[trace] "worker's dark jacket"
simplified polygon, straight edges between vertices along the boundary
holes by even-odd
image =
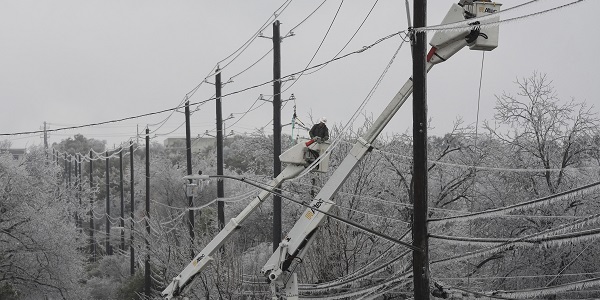
[[[328,140],[329,138],[329,134],[327,126],[323,123],[314,124],[309,133],[311,139],[317,136],[322,138],[324,140]]]

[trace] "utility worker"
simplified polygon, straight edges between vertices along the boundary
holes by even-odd
[[[329,133],[328,129],[326,125],[327,119],[323,116],[317,124],[316,124],[310,129],[309,134],[310,138],[318,143],[326,142],[329,138]]]
[[[315,142],[319,144],[323,143],[329,139],[329,131],[326,125],[327,120],[323,116],[319,121],[319,123],[313,125],[309,132],[309,136],[312,139],[305,143],[306,148],[304,154],[305,160],[310,163],[316,159],[319,155],[319,151],[307,148]]]

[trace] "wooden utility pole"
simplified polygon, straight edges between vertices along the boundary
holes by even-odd
[[[48,156],[48,148],[47,131],[47,124],[44,120],[44,138],[43,136],[44,142],[44,148],[46,151],[46,159]]]
[[[412,40],[413,72],[413,156],[414,199],[413,228],[413,245],[422,251],[413,250],[413,265],[414,299],[425,300],[430,299],[429,275],[428,240],[427,218],[428,204],[427,143],[427,100],[426,85],[427,81],[426,60],[426,35],[425,31],[413,32]],[[421,28],[426,26],[427,0],[413,0],[414,12],[414,28]]]
[[[90,197],[90,212],[89,210],[90,217],[90,225],[89,223],[90,231],[90,250],[92,254],[92,258],[95,263],[97,256],[96,252],[96,248],[94,236],[94,232],[95,228],[94,224],[93,205],[94,204],[93,193],[92,193]],[[90,190],[93,190],[93,152],[94,151],[90,150],[89,155],[90,160],[89,163],[89,174]]]
[[[185,111],[186,133],[186,149],[187,175],[192,175],[192,164],[191,141],[191,129],[190,118],[189,99],[185,104]],[[190,250],[191,256],[193,259],[195,255],[193,246],[194,240],[194,211],[190,209],[188,212],[188,224],[190,239]],[[193,201],[193,195],[188,195],[188,207],[191,208],[194,206]],[[188,183],[192,183],[191,178]]]
[[[130,220],[130,229],[131,227],[130,236],[130,273],[132,277],[135,273],[135,261],[134,238],[134,214],[135,210],[134,199],[134,156],[133,141],[130,141],[130,145],[129,149],[130,153]]]
[[[45,158],[46,158],[45,164],[47,165],[49,164],[48,160],[49,156],[48,144],[47,133],[47,123],[44,121],[43,137],[44,143]]]
[[[78,166],[78,180],[77,178],[78,194],[79,205],[78,216],[79,216],[79,213],[82,206],[82,197],[81,199],[82,193],[82,166],[83,162],[80,154],[78,152],[77,156]],[[82,227],[83,223],[82,217],[78,217],[80,231],[83,226]]]
[[[273,103],[273,129],[274,151],[273,164],[274,162],[274,171],[273,178],[276,178],[281,172],[281,163],[279,157],[281,153],[281,62],[280,47],[281,43],[280,30],[280,23],[277,19],[273,24],[273,51],[274,55],[273,74],[273,88],[274,92]],[[281,197],[277,195],[273,195],[273,230],[272,243],[273,251],[276,251],[281,241],[282,228],[281,203]]]
[[[69,155],[68,158],[68,182],[66,192],[69,194],[71,194],[72,182],[72,177],[71,179],[73,164],[72,166],[73,156]],[[77,213],[75,212],[74,216],[76,225],[77,225]]]
[[[121,232],[120,249],[122,253],[124,252],[125,248],[125,241],[124,224],[125,226],[124,219],[124,195],[123,172],[123,149],[121,146],[119,149],[119,159],[120,179],[119,183],[120,187],[120,222]]]
[[[70,178],[67,176],[70,176],[69,161],[68,163],[67,157],[67,153],[64,153],[64,167],[63,174],[62,178],[65,183],[65,187],[67,190],[69,186],[69,182]]]
[[[72,183],[72,175],[73,161],[73,157],[70,155],[69,154],[68,161],[68,184],[69,188],[73,186]]]
[[[215,77],[216,97],[216,128],[217,132],[216,136],[217,156],[217,175],[223,175],[223,127],[222,114],[221,85],[221,70],[217,68]],[[218,215],[218,223],[219,229],[223,229],[225,224],[224,207],[224,201],[217,201]],[[224,183],[222,178],[217,178],[217,198],[224,198]]]
[[[110,220],[110,180],[109,176],[110,172],[109,159],[109,153],[107,150],[105,153],[106,158],[105,159],[105,176],[106,182],[105,180],[106,190],[106,205],[105,209],[106,217],[105,215],[106,223],[106,235],[105,239],[106,255],[112,255],[112,250],[110,242],[110,229],[111,225]]]
[[[144,291],[144,295],[149,298],[151,295],[151,281],[150,258],[150,245],[149,241],[150,233],[150,227],[149,223],[150,213],[150,149],[149,128],[146,128],[146,135],[145,139],[146,145],[146,160],[145,164],[146,178],[146,185],[145,208],[145,220],[146,232],[147,234],[145,240],[146,246],[145,269]]]
[[[74,168],[74,177],[75,175],[74,184],[76,196],[79,200],[80,202],[79,193],[79,189],[78,170],[78,153],[75,157]],[[77,208],[74,214],[76,226],[76,228],[80,229],[79,217],[78,210]]]

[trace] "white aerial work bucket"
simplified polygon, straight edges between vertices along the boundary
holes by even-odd
[[[330,145],[330,142],[317,143],[313,143],[306,147],[306,142],[309,140],[299,140],[297,144],[291,148],[287,150],[279,156],[281,162],[286,164],[301,165],[307,166],[318,157],[324,156],[321,160],[317,167],[312,170],[318,172],[327,172],[328,170],[330,153],[325,152]],[[312,150],[315,156],[307,155],[309,150]]]
[[[481,23],[479,37],[472,43],[468,45],[471,50],[477,50],[490,51],[494,49],[498,46],[499,28],[497,23],[500,19],[499,15],[486,18],[477,22]],[[476,18],[498,13],[502,4],[494,2],[480,1],[475,1],[473,4],[471,13],[475,15]],[[487,24],[494,24],[489,26],[484,26]]]

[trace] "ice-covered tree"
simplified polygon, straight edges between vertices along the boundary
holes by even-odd
[[[59,176],[59,168],[46,161],[43,149],[33,148],[23,160],[15,160],[10,156],[0,154],[0,284],[9,287],[9,291],[24,299],[41,299],[47,296],[56,299],[81,299],[88,298],[86,287],[80,281],[84,273],[84,257],[79,249],[86,247],[86,239],[76,230],[74,215],[76,204],[75,192],[64,187]]]

